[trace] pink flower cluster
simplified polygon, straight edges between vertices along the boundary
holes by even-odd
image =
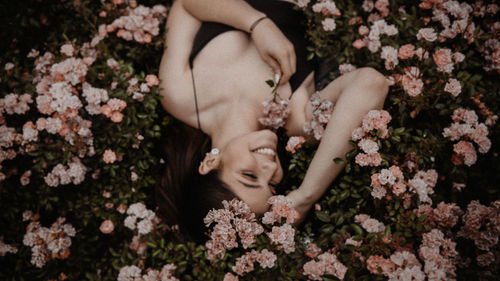
[[[332,275],[342,280],[345,276],[346,271],[347,273],[347,267],[338,260],[337,256],[328,252],[326,252],[317,256],[317,260],[313,260],[309,261],[303,265],[304,275],[308,276],[309,280],[323,280],[322,276],[326,274]]]
[[[222,257],[225,255],[225,251],[234,248],[238,246],[237,235],[240,237],[242,246],[246,249],[252,245],[255,241],[255,237],[264,231],[263,227],[256,222],[255,214],[250,209],[247,204],[236,199],[229,201],[224,200],[222,203],[225,209],[210,210],[204,219],[204,222],[208,228],[213,222],[215,225],[210,233],[211,239],[207,241],[205,245],[208,253],[208,259],[213,262],[218,256]]]
[[[173,271],[178,267],[173,264],[166,264],[162,267],[161,271],[149,268],[146,270],[146,274],[142,275],[142,272],[140,268],[134,265],[122,267],[117,278],[117,281],[179,281],[179,279],[173,276]]]
[[[386,138],[388,134],[387,124],[391,121],[391,117],[387,111],[383,110],[370,110],[365,116],[362,121],[362,126],[355,129],[352,133],[352,140],[357,141],[361,140],[358,146],[364,151],[356,155],[355,162],[361,166],[380,166],[382,159],[378,151],[379,148],[376,142],[367,137],[364,136],[373,130],[378,130],[381,138]]]
[[[384,64],[386,69],[388,70],[392,70],[399,64],[398,55],[398,49],[395,48],[391,46],[384,46],[381,48],[381,52],[380,56],[383,61],[384,59]]]
[[[429,55],[429,54],[426,50],[421,47],[417,49],[414,48],[416,47],[412,44],[406,44],[399,47],[398,52],[398,58],[400,59],[404,59],[404,60],[413,58],[413,56],[416,56],[420,61],[423,59],[427,59]]]
[[[288,99],[284,99],[277,102],[273,100],[268,101],[264,101],[262,104],[264,108],[263,113],[264,111],[264,117],[261,117],[257,120],[264,126],[276,129],[284,125],[287,118],[290,113],[290,109],[288,107],[290,100]]]
[[[429,195],[434,193],[434,189],[433,189],[437,182],[438,176],[437,172],[433,169],[429,169],[431,170],[417,172],[412,179],[408,181],[409,190],[417,194],[419,198],[420,203],[433,203]]]
[[[377,274],[381,273],[385,276],[387,276],[395,270],[395,264],[392,260],[384,258],[383,256],[377,255],[372,255],[366,260],[367,268],[372,274]]]
[[[359,214],[355,216],[355,222],[361,225],[367,232],[372,233],[377,233],[381,232],[385,230],[385,225],[377,220],[370,217],[369,215],[365,214]]]
[[[366,138],[361,140],[358,144],[358,146],[362,149],[364,153],[360,153],[356,155],[355,161],[358,165],[363,166],[379,166],[381,163],[382,159],[378,151],[379,148],[377,143],[370,139]]]
[[[434,228],[438,227],[445,228],[450,228],[454,227],[457,223],[459,218],[464,212],[454,203],[447,203],[441,202],[435,207],[437,208],[432,208],[431,205],[425,204],[420,205],[418,208],[413,211],[418,216],[426,215],[426,221],[430,226]]]
[[[434,229],[423,235],[422,243],[419,248],[419,257],[425,262],[424,271],[427,276],[428,280],[437,281],[441,281],[456,280],[456,264],[458,256],[458,253],[455,249],[456,243],[450,239],[446,239],[441,231],[437,229]]]
[[[323,1],[319,1],[312,6],[312,10],[316,13],[320,13],[324,15],[331,15],[340,16],[341,14],[339,9],[337,8],[335,3],[331,0],[321,0]]]
[[[401,251],[394,252],[390,257],[389,262],[385,262],[386,266],[381,268],[383,273],[387,273],[388,280],[391,281],[412,280],[415,281],[424,281],[426,276],[422,270],[422,266],[414,254],[405,250]],[[394,267],[388,266],[386,265],[391,263]],[[383,270],[387,270],[392,268],[392,270],[388,272]]]
[[[248,252],[241,256],[236,259],[236,262],[232,269],[237,275],[243,276],[247,273],[254,271],[254,264],[257,260],[262,268],[274,268],[277,257],[273,252],[266,249],[259,251],[253,250]]]
[[[462,53],[458,52],[452,53],[451,49],[445,48],[440,48],[435,51],[433,55],[433,59],[437,67],[437,71],[449,74],[451,74],[454,68],[454,65],[463,61],[465,57]]]
[[[371,22],[378,19],[387,17],[388,16],[390,12],[388,8],[389,3],[388,0],[376,0],[375,2],[372,0],[364,0],[363,4],[362,5],[362,9],[366,12],[372,12],[374,8],[378,11],[378,13],[374,12],[369,15],[368,17],[368,21]]]
[[[64,224],[66,218],[60,217],[49,228],[41,226],[40,222],[34,220],[26,227],[27,231],[23,239],[23,244],[32,248],[32,252],[31,263],[40,268],[44,266],[46,262],[52,259],[65,259],[69,257],[70,253],[71,239],[70,237],[74,237],[76,233],[75,229],[68,223]]]
[[[334,1],[330,0],[323,0],[325,1],[320,1],[314,4],[312,7],[313,12],[323,14],[321,15],[328,16],[340,16],[341,14],[340,10],[335,5]],[[321,23],[322,23],[323,29],[328,32],[331,31],[335,30],[336,26],[336,25],[335,21],[333,17],[328,17],[323,19]]]
[[[420,71],[417,67],[409,67],[409,69],[402,75],[401,82],[402,86],[405,91],[409,96],[414,97],[420,95],[422,91],[424,84],[421,78]]]
[[[52,116],[47,118],[39,118],[36,122],[36,129],[40,131],[45,130],[52,135],[57,133],[63,137],[73,146],[77,141],[86,145],[81,147],[79,154],[80,158],[86,155],[93,156],[94,152],[92,131],[90,131],[91,121],[85,120],[78,115],[79,109],[83,106],[79,96],[80,83],[84,82],[89,67],[95,60],[97,56],[96,50],[90,47],[89,43],[84,43],[78,52],[84,58],[69,57],[57,63],[54,63],[55,59],[54,55],[48,52],[35,60],[34,65],[35,76],[33,82],[36,86],[37,95],[36,100],[37,107],[40,113]],[[93,114],[93,107],[89,106],[90,114]],[[76,51],[72,50],[71,55],[75,55]],[[84,88],[89,88],[84,83]],[[62,50],[67,51],[68,47]]]
[[[359,34],[364,38],[355,40],[352,44],[355,48],[360,49],[366,47],[373,53],[378,52],[381,47],[380,36],[382,35],[393,36],[399,33],[397,28],[393,25],[388,25],[385,19],[379,19],[374,21],[372,25],[369,30],[366,26],[359,27]],[[394,51],[387,49],[383,56],[394,64],[397,59],[397,51],[396,53],[396,57],[394,57]]]
[[[284,252],[288,254],[295,251],[295,229],[290,225],[285,223],[281,226],[273,226],[272,231],[267,233],[267,235],[270,239],[272,244],[278,245],[278,248],[283,249]]]
[[[111,119],[111,121],[118,123],[122,121],[124,116],[121,112],[127,106],[126,102],[120,99],[114,98],[112,98],[105,104],[101,106],[101,113],[107,117]]]
[[[382,199],[386,194],[389,189],[394,195],[399,196],[403,194],[406,190],[406,186],[404,176],[401,170],[398,166],[393,165],[388,169],[381,169],[380,173],[376,173],[371,176],[371,185],[373,189],[371,193],[372,196],[377,199]]]
[[[85,178],[85,173],[87,172],[88,168],[83,165],[78,157],[73,157],[72,162],[68,163],[67,167],[61,163],[56,165],[51,172],[47,174],[44,178],[46,184],[52,187],[56,187],[60,185],[65,185],[71,183],[77,185],[83,182]]]
[[[339,65],[338,69],[341,75],[351,72],[357,69],[356,66],[353,65],[348,63],[343,63]]]
[[[159,84],[159,80],[157,76],[153,74],[150,74],[145,77],[145,84],[144,82],[139,85],[139,81],[137,78],[133,78],[128,81],[129,85],[127,89],[127,95],[132,96],[133,99],[138,101],[141,102],[144,100],[144,96],[145,94],[150,92],[150,87],[158,86]]]
[[[454,39],[457,35],[462,34],[463,38],[467,40],[469,44],[474,43],[474,37],[475,25],[470,16],[473,10],[471,6],[465,2],[459,3],[458,1],[428,0],[423,0],[418,6],[423,9],[432,9],[432,21],[440,23],[443,29],[439,34],[439,41],[443,42],[447,39]]]
[[[142,203],[138,202],[133,204],[128,207],[127,212],[128,216],[125,218],[124,223],[125,226],[130,229],[133,230],[137,229],[140,234],[146,234],[150,233],[154,226],[153,222],[156,216],[154,212],[146,208],[146,206]]]
[[[293,154],[297,153],[296,152],[296,149],[300,149],[302,146],[302,144],[306,142],[305,138],[302,136],[291,136],[288,141],[285,150]]]
[[[444,129],[443,136],[450,138],[450,140],[455,141],[460,140],[458,143],[454,144],[454,154],[451,161],[456,165],[464,164],[470,166],[476,162],[477,156],[473,143],[471,141],[475,142],[478,146],[478,151],[483,154],[488,152],[491,146],[491,142],[488,137],[488,127],[483,123],[479,123],[477,114],[471,110],[466,110],[462,108],[458,108],[453,112],[452,119],[455,122],[449,127]]]
[[[86,82],[84,82],[82,86],[83,91],[82,95],[86,100],[88,104],[85,108],[90,115],[96,115],[101,114],[101,103],[103,102],[107,102],[109,99],[107,91],[104,89],[96,88]]]
[[[8,253],[16,254],[18,250],[17,248],[11,245],[7,244],[5,244],[3,240],[3,236],[0,236],[0,256],[2,257],[6,255]]]
[[[307,122],[303,125],[303,129],[306,134],[313,135],[316,140],[320,140],[324,132],[325,128],[328,123],[334,108],[334,104],[330,101],[325,99],[321,99],[318,91],[311,95],[310,101],[313,108],[312,117],[311,121]]]
[[[24,114],[30,110],[29,104],[33,103],[32,96],[29,94],[16,95],[18,94],[11,93],[6,95],[0,99],[0,120],[3,119],[3,112],[10,115],[15,114]]]
[[[483,67],[484,70],[489,71],[497,71],[497,74],[500,70],[500,41],[497,39],[492,38],[487,40],[486,40],[483,45],[481,45],[479,49],[483,56],[486,62]]]
[[[110,33],[117,31],[116,36],[128,41],[134,40],[142,44],[147,43],[151,43],[153,36],[157,36],[159,33],[159,29],[160,19],[165,18],[167,13],[166,7],[162,5],[156,5],[151,8],[140,5],[135,8],[131,8],[127,7],[127,12],[128,14],[114,20],[112,24],[106,25],[104,24],[99,27],[99,35],[102,39]]]
[[[287,224],[292,224],[299,218],[299,214],[296,210],[291,207],[291,203],[289,199],[281,194],[277,196],[273,196],[269,198],[267,202],[271,206],[271,210],[265,213],[262,218],[262,223],[267,224],[273,224],[276,222],[280,223],[282,218],[285,218]]]
[[[0,128],[0,182],[6,179],[6,175],[3,173],[1,171],[3,167],[2,162],[6,160],[10,160],[14,159],[17,155],[17,153],[14,149],[10,149],[4,150],[1,148],[8,148],[13,146],[14,142],[19,143],[19,139],[23,137],[16,133],[15,129],[2,125]]]
[[[500,200],[492,202],[489,207],[480,204],[478,200],[474,200],[469,203],[465,214],[462,218],[464,224],[458,233],[458,236],[473,240],[476,247],[482,251],[487,251],[486,253],[482,252],[477,257],[478,266],[488,266],[495,261],[495,251],[498,255],[499,249],[498,251],[500,232]]]

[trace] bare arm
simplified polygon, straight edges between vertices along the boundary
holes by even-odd
[[[328,97],[338,97],[332,115],[323,135],[318,148],[312,160],[301,185],[297,190],[291,192],[288,196],[291,200],[303,219],[313,204],[321,198],[331,183],[344,168],[344,164],[335,164],[333,159],[337,157],[345,159],[344,155],[351,149],[351,145],[347,141],[351,139],[351,132],[360,125],[362,119],[369,110],[382,108],[388,87],[384,77],[373,69],[365,68],[360,71],[349,73],[337,79],[321,92],[319,96]]]

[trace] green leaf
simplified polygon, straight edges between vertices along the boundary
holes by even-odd
[[[341,158],[338,157],[333,160],[336,164],[343,164],[345,161]]]
[[[268,80],[264,81],[271,87],[274,87],[275,85],[275,84],[273,80]]]
[[[328,223],[330,222],[330,216],[324,212],[315,212],[316,216],[319,220],[323,222]]]

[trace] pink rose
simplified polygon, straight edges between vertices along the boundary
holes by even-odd
[[[113,112],[111,116],[111,120],[116,123],[118,123],[122,121],[124,116],[121,112],[116,111],[114,112]]]
[[[103,155],[103,161],[108,164],[115,162],[117,158],[116,155],[117,154],[110,149],[106,149]]]
[[[399,48],[398,55],[399,58],[402,59],[408,59],[414,56],[415,54],[415,49],[414,45],[410,44],[405,44]]]
[[[106,220],[102,222],[99,228],[101,232],[105,234],[109,234],[113,232],[114,230],[114,225],[112,221],[110,220]]]
[[[352,44],[353,47],[357,49],[362,49],[360,48],[366,47],[366,45],[365,41],[361,40],[362,39],[359,39],[355,40]]]
[[[358,34],[362,36],[364,36],[368,34],[369,32],[369,28],[367,26],[363,25],[361,25],[358,29]]]
[[[459,95],[461,91],[461,87],[460,82],[456,79],[452,78],[451,77],[445,85],[444,91],[445,91],[452,94],[455,97]]]
[[[111,118],[112,111],[111,107],[107,104],[106,104],[102,106],[101,107],[101,113],[105,115],[105,116],[109,118],[110,116]]]
[[[145,80],[148,86],[150,87],[159,85],[159,80],[157,76],[153,74],[150,74],[145,77]]]
[[[435,41],[437,39],[437,35],[434,29],[432,28],[423,28],[419,30],[416,36],[418,40],[424,39],[425,40],[431,42]]]

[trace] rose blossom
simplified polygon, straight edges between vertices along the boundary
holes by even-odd
[[[402,59],[408,59],[412,58],[415,54],[415,48],[413,44],[405,44],[399,48],[398,55],[399,58]]]
[[[159,85],[159,81],[157,76],[153,74],[150,74],[145,77],[145,80],[147,84],[147,86],[151,87]]]
[[[449,79],[445,86],[444,91],[445,91],[452,94],[455,97],[459,95],[461,91],[461,87],[460,83],[457,79],[451,78],[449,78]]]
[[[440,72],[449,73],[451,73],[454,67],[453,66],[451,50],[449,49],[439,49],[433,53],[433,59],[437,66],[437,70]]]
[[[110,220],[104,220],[101,224],[99,228],[101,232],[105,234],[109,234],[113,232],[114,230],[114,225],[112,221]]]
[[[358,39],[356,40],[352,43],[352,46],[357,49],[362,49],[360,48],[366,47],[366,42],[364,40]]]
[[[367,269],[373,274],[379,274],[379,268],[382,269],[380,273],[386,276],[393,272],[395,268],[395,263],[390,260],[378,255],[373,255],[368,258],[366,262],[367,264]]]
[[[69,43],[61,46],[60,51],[63,54],[69,57],[73,56],[75,50],[72,44],[70,43]]]
[[[432,28],[423,28],[419,30],[416,36],[418,40],[424,39],[425,40],[429,42],[433,42],[434,41],[437,39],[437,35],[434,29]]]
[[[321,22],[324,30],[327,31],[331,31],[335,30],[336,26],[335,20],[332,18],[326,18]]]
[[[110,149],[106,149],[103,155],[103,161],[108,164],[110,164],[116,161],[117,157],[115,152],[114,152]]]

